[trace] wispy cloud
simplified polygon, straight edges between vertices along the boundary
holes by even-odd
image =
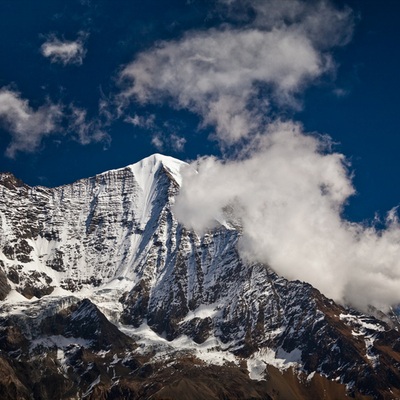
[[[111,136],[106,132],[105,127],[101,120],[96,118],[90,119],[87,115],[87,111],[71,104],[68,108],[67,119],[67,131],[72,134],[72,137],[82,145],[87,145],[93,143],[97,143],[101,142],[105,144],[106,147],[111,143]]]
[[[123,120],[126,122],[133,125],[133,126],[152,130],[151,129],[155,128],[155,115],[153,114],[146,116],[135,114],[133,115],[135,116],[128,116]]]
[[[20,93],[6,88],[0,88],[0,121],[5,128],[10,132],[12,139],[6,151],[8,157],[14,158],[17,152],[33,152],[37,151],[42,141],[43,137],[55,132],[60,128],[60,124],[63,114],[62,107],[49,101],[36,109],[32,108],[29,104],[28,100],[22,98]]]
[[[326,49],[335,46],[341,46],[346,44],[351,40],[354,27],[354,16],[352,10],[346,6],[340,9],[336,8],[333,2],[326,0],[307,1],[305,0],[218,0],[219,4],[224,7],[222,11],[232,20],[238,21],[264,31],[285,27],[290,27],[311,40],[314,45],[320,49]]]
[[[136,127],[147,130],[152,134],[151,142],[158,152],[171,150],[177,153],[183,152],[187,140],[178,133],[180,127],[173,123],[166,121],[161,126],[157,123],[155,114],[145,115],[133,114],[135,115],[125,117],[124,121]]]
[[[170,134],[162,134],[161,132],[157,132],[153,134],[151,142],[158,151],[166,151],[171,150],[177,153],[183,152],[187,139],[174,133]]]
[[[87,37],[87,33],[80,33],[78,37],[75,41],[70,41],[58,38],[54,35],[49,35],[46,41],[42,44],[41,48],[41,52],[44,57],[49,58],[52,63],[60,63],[64,65],[73,64],[77,65],[81,65],[86,54],[85,43]]]
[[[105,125],[99,118],[88,118],[87,111],[72,104],[68,105],[64,105],[60,103],[54,103],[49,100],[39,107],[35,108],[30,105],[29,100],[23,98],[19,92],[8,88],[0,88],[0,122],[4,129],[9,132],[11,136],[11,140],[6,150],[6,157],[14,158],[18,152],[33,153],[39,150],[44,138],[53,134],[65,135],[83,145],[102,142],[108,145],[111,139],[105,130]]]
[[[152,145],[159,151],[161,152],[165,150],[165,147],[164,142],[161,136],[162,135],[156,134],[152,137],[151,141]]]
[[[172,149],[176,152],[183,152],[187,140],[183,137],[179,136],[175,134],[172,134],[170,137],[170,141]]]

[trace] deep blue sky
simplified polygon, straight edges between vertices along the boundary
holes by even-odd
[[[44,0],[37,2],[29,0],[1,0],[0,5],[0,88],[5,87],[18,93],[35,110],[47,102],[69,104],[87,110],[88,118],[97,119],[99,98],[109,99],[115,94],[118,72],[140,52],[149,48],[157,41],[177,38],[190,29],[206,29],[221,23],[225,17],[211,12],[215,2],[202,0],[146,1],[110,0],[86,1]],[[369,0],[351,0],[339,2],[351,6],[357,18],[353,38],[347,46],[333,50],[338,66],[335,79],[326,76],[302,94],[303,109],[292,116],[303,123],[306,130],[329,134],[337,144],[335,150],[345,154],[351,163],[357,195],[353,197],[345,211],[346,217],[358,221],[374,217],[375,211],[383,215],[391,208],[400,204],[400,161],[398,156],[400,141],[400,52],[398,15],[400,11],[400,3],[396,0],[381,2]],[[4,121],[0,130],[0,171],[10,171],[30,185],[56,186],[111,169],[125,166],[159,150],[152,144],[149,130],[137,127],[118,118],[102,128],[112,141],[82,145],[73,139],[73,132],[55,132],[43,138],[39,147],[32,152],[18,151],[12,159],[4,155],[11,140],[10,131]],[[150,106],[142,107],[132,104],[125,114],[133,116],[138,110],[142,115],[155,114],[157,128],[186,138],[184,151],[177,151],[165,144],[163,153],[182,159],[193,159],[200,155],[219,154],[218,146],[207,138],[211,130],[198,129],[199,118],[183,110],[177,111],[165,106]],[[86,54],[81,65],[65,65],[51,62],[40,53],[41,45],[52,36],[65,41],[76,40],[80,31],[85,33],[84,45]],[[333,93],[334,88],[340,88],[346,93],[340,97]]]

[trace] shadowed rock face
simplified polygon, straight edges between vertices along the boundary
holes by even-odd
[[[39,316],[38,329],[31,330],[29,340],[25,336],[24,331],[28,322],[22,318],[1,320],[0,345],[3,351],[0,355],[0,387],[3,399],[53,399],[76,398],[103,399],[234,399],[306,399],[315,398],[336,399],[345,398],[346,386],[331,381],[316,374],[311,380],[306,375],[290,369],[283,372],[269,365],[265,381],[257,381],[250,379],[246,367],[238,365],[208,365],[195,357],[181,353],[155,361],[151,359],[151,355],[133,355],[137,347],[132,339],[122,333],[87,299],[73,303],[50,317]],[[360,399],[368,398],[355,393],[355,398]]]
[[[0,301],[4,300],[10,291],[11,290],[11,286],[8,283],[7,277],[5,273],[1,270],[0,271]]]
[[[247,263],[240,259],[237,248],[241,227],[227,223],[201,237],[177,223],[171,206],[179,189],[179,169],[186,167],[180,161],[156,155],[127,168],[111,171],[58,188],[29,187],[9,174],[0,175],[0,326],[0,370],[5,372],[0,381],[0,391],[7,398],[61,399],[66,398],[120,399],[131,398],[249,399],[344,398],[346,392],[353,397],[369,396],[385,399],[400,398],[400,338],[395,314],[387,316],[377,310],[372,313],[380,319],[337,305],[308,284],[279,277],[268,266]]]

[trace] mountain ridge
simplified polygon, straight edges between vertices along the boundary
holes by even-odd
[[[24,344],[18,356],[30,367],[36,358],[32,343],[39,343],[44,353],[56,362],[62,351],[67,367],[60,370],[47,369],[40,363],[44,377],[60,374],[72,381],[76,398],[88,398],[101,388],[110,397],[116,382],[107,374],[115,358],[101,357],[105,350],[116,357],[120,380],[145,368],[150,368],[156,376],[163,376],[166,388],[169,368],[160,366],[161,359],[165,364],[179,362],[198,368],[232,368],[228,375],[240,370],[247,371],[241,382],[271,382],[274,368],[284,374],[292,371],[307,382],[324,378],[320,391],[324,390],[333,382],[343,386],[349,395],[389,399],[400,395],[400,337],[395,325],[336,304],[305,282],[285,280],[267,266],[242,260],[237,250],[240,232],[232,227],[222,225],[200,236],[178,223],[173,212],[173,204],[181,183],[179,171],[186,163],[166,156],[154,155],[134,164],[55,188],[30,187],[8,177],[0,179],[0,299],[0,348],[12,361],[15,357],[11,338]],[[84,337],[78,338],[79,331],[71,327],[71,316],[84,302],[93,311],[106,325],[111,323],[128,339],[119,339],[122,345],[113,350],[111,340],[95,346]],[[89,376],[89,365],[82,356],[94,359],[100,373],[89,383],[79,384],[75,371],[79,359]],[[60,323],[58,331],[48,331],[49,320]],[[271,390],[264,387],[264,395],[273,398]],[[188,383],[182,370],[180,374],[186,388]],[[97,322],[89,319],[95,333]],[[307,383],[298,383],[307,393]],[[132,398],[140,393],[131,388]],[[10,323],[18,330],[12,334]],[[41,377],[35,377],[40,388]]]

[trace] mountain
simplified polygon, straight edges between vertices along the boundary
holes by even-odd
[[[154,155],[135,164],[56,188],[30,187],[8,173],[0,174],[0,389],[3,399],[223,399],[326,399],[357,398],[400,399],[400,343],[399,324],[395,317],[372,309],[370,315],[336,304],[307,283],[287,280],[277,275],[269,266],[249,263],[241,259],[237,250],[241,227],[227,222],[201,236],[179,224],[173,213],[173,205],[181,184],[181,171],[189,165],[170,157]]]

